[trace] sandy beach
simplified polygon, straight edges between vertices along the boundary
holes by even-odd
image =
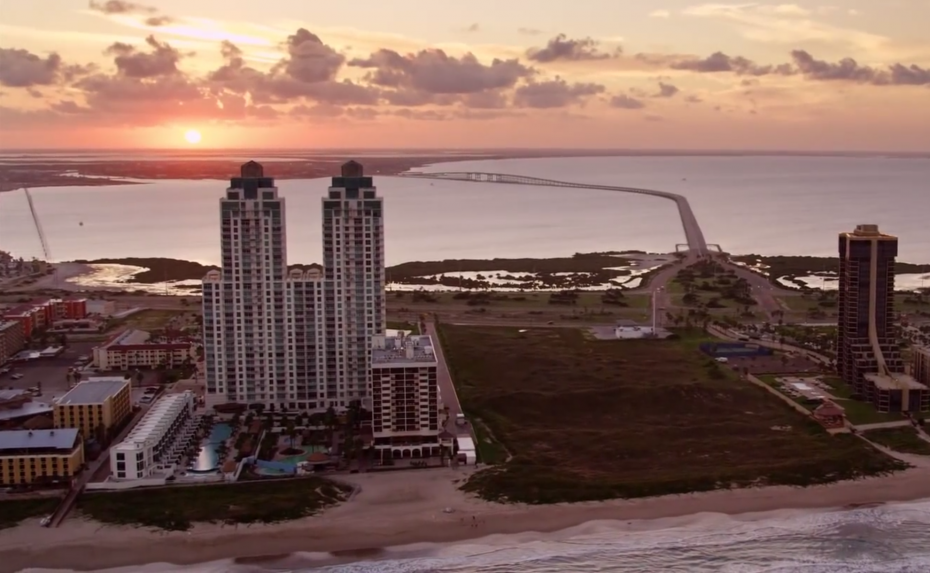
[[[930,469],[920,467],[892,476],[807,488],[771,487],[633,500],[546,506],[503,505],[484,502],[459,492],[456,484],[468,476],[468,469],[445,469],[347,476],[346,480],[360,486],[352,500],[321,515],[283,524],[247,527],[201,525],[188,532],[165,533],[127,527],[110,527],[71,516],[59,529],[43,529],[35,520],[0,533],[0,573],[12,572],[31,567],[89,570],[163,562],[183,565],[232,558],[284,555],[298,551],[321,552],[347,552],[427,542],[448,543],[500,534],[550,533],[593,521],[612,520],[632,522],[622,526],[637,529],[673,527],[677,522],[667,520],[707,513],[732,515],[793,509],[837,509],[854,505],[917,500],[930,497]],[[656,523],[638,521],[662,519]]]

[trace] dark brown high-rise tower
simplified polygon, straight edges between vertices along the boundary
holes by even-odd
[[[839,234],[839,256],[840,260],[838,301],[837,368],[842,380],[865,400],[872,402],[879,411],[924,411],[930,408],[930,392],[906,373],[894,332],[894,267],[898,244],[897,237],[881,233],[876,225],[857,225],[856,231]]]

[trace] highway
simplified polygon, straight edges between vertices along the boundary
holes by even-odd
[[[689,253],[698,257],[702,257],[708,254],[707,244],[700,227],[688,201],[684,196],[673,193],[661,191],[628,187],[610,186],[568,182],[516,175],[476,172],[440,172],[434,173],[414,172],[400,173],[401,177],[448,180],[454,181],[556,187],[588,189],[647,195],[663,198],[675,202],[678,208],[685,236],[689,249]]]

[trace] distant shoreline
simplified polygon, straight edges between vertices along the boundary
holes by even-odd
[[[438,150],[406,154],[402,151],[342,150],[303,152],[288,150],[215,150],[200,152],[189,150],[140,150],[133,152],[111,150],[121,155],[120,159],[110,160],[94,158],[94,154],[106,154],[108,150],[90,151],[74,151],[76,160],[61,160],[64,151],[47,151],[58,156],[52,159],[38,151],[22,151],[20,155],[0,161],[0,193],[24,188],[125,185],[138,184],[143,180],[155,182],[161,180],[224,180],[236,174],[242,161],[229,159],[232,154],[260,158],[275,155],[275,161],[266,162],[266,166],[274,166],[274,179],[283,180],[324,178],[334,175],[341,159],[356,158],[366,166],[366,172],[374,176],[392,176],[434,164],[481,160],[606,157],[727,157],[869,158],[929,160],[930,153],[920,152],[800,152],[778,151],[618,150],[450,150],[444,154]],[[160,160],[134,160],[133,155],[153,157],[160,154],[172,154]],[[30,172],[24,173],[23,166],[28,166]],[[1,149],[0,153],[18,153]]]

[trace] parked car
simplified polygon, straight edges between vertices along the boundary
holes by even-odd
[[[21,373],[16,373],[11,376],[11,379],[15,380],[19,380],[23,378],[25,376]]]

